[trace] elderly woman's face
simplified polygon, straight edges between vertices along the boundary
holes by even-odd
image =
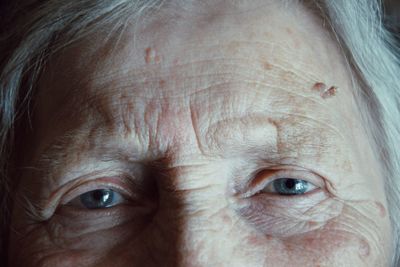
[[[112,38],[105,42],[105,34],[98,34],[60,52],[49,62],[39,82],[32,123],[34,132],[26,136],[28,149],[21,148],[21,168],[25,170],[20,177],[13,213],[10,246],[11,265],[33,266],[386,266],[390,248],[390,227],[381,171],[360,121],[354,98],[350,74],[336,43],[321,26],[322,22],[308,10],[300,6],[283,7],[276,3],[249,6],[215,1],[210,4],[198,3],[183,10],[175,8],[166,9],[135,26],[129,25],[124,32],[109,33]]]

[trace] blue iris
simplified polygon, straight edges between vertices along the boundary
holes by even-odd
[[[309,182],[300,179],[282,178],[281,179],[277,179],[272,182],[273,184],[274,189],[278,194],[285,195],[293,195],[304,194],[307,190],[309,186]]]
[[[80,201],[82,205],[86,208],[91,209],[98,209],[110,207],[114,205],[115,192],[109,189],[100,189],[96,190],[90,191],[81,195],[80,196]]]

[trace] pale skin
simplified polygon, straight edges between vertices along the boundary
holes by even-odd
[[[128,26],[125,32],[98,49],[105,35],[97,34],[65,49],[51,59],[40,79],[35,101],[33,124],[20,164],[21,170],[11,224],[9,261],[12,266],[387,266],[390,255],[390,225],[381,170],[365,131],[353,95],[355,89],[343,56],[321,21],[305,7],[295,4],[285,8],[276,1],[254,1],[251,5],[221,1],[203,2],[177,11],[180,15],[171,19],[171,10],[165,9],[134,30]],[[91,209],[82,204],[82,193],[108,188],[118,195],[109,207]],[[281,195],[270,182],[283,178],[299,179],[307,182],[309,190],[298,195]],[[33,204],[28,214],[25,199]]]

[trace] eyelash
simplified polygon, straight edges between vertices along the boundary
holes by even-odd
[[[314,189],[300,195],[306,195],[318,190],[324,187],[324,182],[322,178],[318,175],[312,172],[303,170],[279,169],[266,169],[257,172],[253,177],[250,182],[246,187],[246,192],[240,195],[245,198],[261,193],[273,195],[283,195],[276,192],[267,192],[265,191],[267,188],[272,189],[271,187],[275,181],[282,179],[289,179],[305,181],[306,182],[314,187]],[[296,197],[295,193],[294,195],[287,195],[283,197]]]
[[[79,195],[66,204],[69,206],[72,206],[83,209],[104,209],[109,208],[126,203],[128,199],[118,192],[109,188],[105,188],[101,187],[102,188],[95,189]],[[103,201],[104,207],[101,206],[102,203],[95,203]],[[101,195],[101,194],[107,193],[105,195]],[[95,195],[99,193],[100,195]]]
[[[133,193],[125,188],[129,188],[123,184],[126,184],[117,179],[107,178],[98,178],[100,179],[93,180],[83,184],[81,184],[72,189],[68,191],[62,199],[60,205],[67,205],[76,199],[84,194],[92,191],[104,189],[109,190],[116,192],[121,195],[125,199],[129,199],[133,197]],[[112,180],[112,182],[109,181]]]
[[[256,173],[248,186],[249,188],[247,192],[241,196],[245,197],[245,198],[253,195],[260,194],[279,195],[285,197],[294,197],[309,194],[323,187],[324,185],[319,176],[308,171],[298,170],[266,169]],[[124,182],[122,182],[118,179],[106,178],[100,178],[86,183],[82,186],[78,186],[66,193],[66,196],[61,200],[61,205],[75,207],[83,209],[89,209],[82,204],[82,195],[98,190],[108,190],[116,194],[121,201],[121,203],[114,204],[103,208],[97,208],[100,209],[105,209],[120,205],[132,198],[133,193],[127,190]],[[277,192],[274,183],[274,182],[284,179],[291,179],[305,182],[313,187],[312,190],[299,194],[284,194]],[[115,184],[118,180],[121,185]],[[78,207],[80,205],[83,207]]]

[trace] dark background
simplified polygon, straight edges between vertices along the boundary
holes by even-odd
[[[6,13],[7,6],[13,1],[11,0],[0,0],[0,18],[1,20]]]
[[[386,15],[385,18],[385,22],[387,26],[388,29],[394,34],[397,39],[399,44],[400,44],[400,0],[387,0],[386,2],[385,11]]]
[[[8,12],[9,6],[16,0],[0,0],[0,35],[3,32],[4,28],[4,19],[6,15]]]

